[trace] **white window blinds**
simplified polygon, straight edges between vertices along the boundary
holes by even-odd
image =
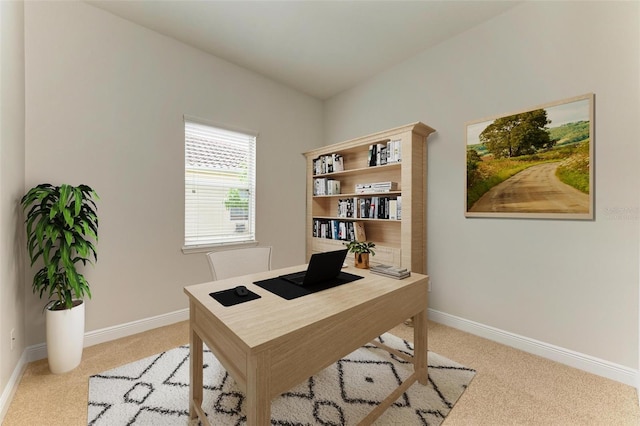
[[[185,117],[185,247],[191,247],[230,243],[250,242],[255,240],[255,153],[256,135],[242,133],[215,127]]]

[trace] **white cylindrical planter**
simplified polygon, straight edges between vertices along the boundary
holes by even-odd
[[[84,339],[85,306],[82,300],[79,304],[70,309],[58,310],[57,311],[46,309],[46,336],[49,368],[52,373],[57,374],[65,373],[74,369],[80,364],[82,356]]]

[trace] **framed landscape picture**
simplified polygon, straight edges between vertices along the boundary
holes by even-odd
[[[466,123],[466,217],[540,218],[545,219],[593,219],[594,137],[594,95],[592,93],[539,106],[523,111]]]

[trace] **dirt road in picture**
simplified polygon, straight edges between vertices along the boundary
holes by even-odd
[[[542,164],[530,167],[520,172],[494,187],[486,193],[471,207],[470,212],[506,212],[529,213],[589,213],[589,195],[561,182],[555,175],[560,162]]]

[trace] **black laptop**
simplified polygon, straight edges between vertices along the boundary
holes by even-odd
[[[341,271],[348,249],[340,250],[312,254],[306,271],[283,275],[279,277],[289,282],[302,286],[310,286],[326,282],[337,278]]]

